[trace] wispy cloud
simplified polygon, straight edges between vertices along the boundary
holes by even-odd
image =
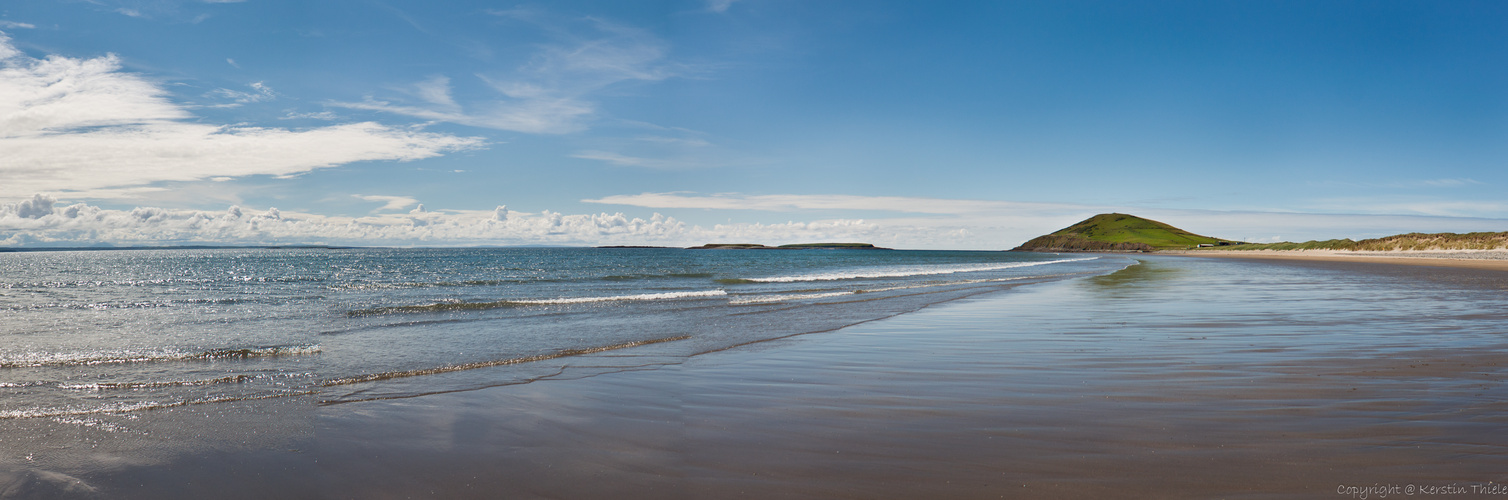
[[[458,101],[453,94],[453,83],[447,75],[437,75],[408,86],[405,99],[369,97],[359,102],[330,102],[332,106],[394,114],[479,127],[539,134],[561,134],[583,130],[597,114],[597,105],[592,99],[593,94],[616,84],[629,81],[658,81],[680,74],[684,67],[665,61],[668,45],[648,32],[596,19],[562,23],[529,10],[493,11],[492,15],[543,26],[556,39],[541,46],[527,63],[504,73],[484,72],[473,75],[494,94],[478,100]]]
[[[720,13],[725,12],[738,0],[707,0],[706,4],[708,11]]]
[[[241,91],[222,88],[211,91],[207,96],[231,100],[233,102],[214,106],[215,107],[238,107],[244,104],[275,100],[278,94],[262,82],[254,82],[247,85],[250,91]]]
[[[574,158],[604,161],[615,165],[624,166],[659,168],[673,168],[685,166],[681,163],[660,159],[636,157],[606,151],[586,150],[569,155]]]
[[[384,205],[372,211],[373,212],[393,210],[401,210],[409,206],[417,204],[418,200],[412,197],[398,196],[370,195],[352,195],[355,197],[364,200],[384,203]]]
[[[1384,181],[1380,182],[1370,181],[1331,181],[1312,183],[1315,185],[1325,187],[1329,186],[1355,188],[1411,189],[1422,188],[1456,188],[1482,185],[1485,183],[1469,178],[1440,178],[1438,179],[1416,179]]]
[[[390,127],[369,121],[302,130],[216,125],[199,122],[182,106],[172,102],[164,89],[142,77],[121,70],[120,61],[113,55],[86,60],[54,55],[38,60],[23,55],[0,33],[0,179],[0,196],[27,196],[37,192],[108,193],[115,189],[164,182],[256,175],[290,176],[316,169],[367,160],[410,160],[432,157],[450,151],[480,147],[483,140]],[[261,99],[273,94],[264,85],[254,84],[245,99]]]
[[[660,136],[644,136],[635,138],[634,140],[647,143],[664,144],[691,147],[707,147],[713,145],[704,139],[694,138],[662,137]]]
[[[452,111],[459,111],[460,107],[451,96],[450,79],[442,75],[436,75],[425,81],[414,85],[418,97],[430,104],[441,109]]]
[[[305,119],[326,120],[326,121],[339,119],[339,116],[334,113],[329,111],[299,113],[289,110],[285,116],[278,118],[284,120]]]
[[[582,202],[655,208],[679,208],[774,211],[785,212],[809,210],[841,210],[884,211],[908,213],[965,215],[1017,211],[1079,212],[1103,207],[1074,204],[1060,204],[886,196],[831,195],[748,195],[728,193],[707,195],[679,192],[664,193],[644,193],[633,195],[616,195],[595,199],[586,199]]]
[[[1314,210],[1343,211],[1354,213],[1379,214],[1411,214],[1435,216],[1458,217],[1508,216],[1508,202],[1498,200],[1440,199],[1357,198],[1339,198],[1335,199],[1322,200],[1311,205]]]
[[[600,161],[619,166],[659,169],[687,169],[713,167],[751,163],[749,159],[738,159],[742,155],[732,153],[704,138],[706,134],[688,130],[668,127],[655,127],[655,133],[647,135],[635,130],[637,136],[625,138],[596,137],[592,139],[592,148],[578,151],[569,156],[576,158]],[[627,122],[637,128],[644,128],[638,122]]]
[[[28,23],[18,22],[6,20],[0,20],[0,28],[9,29],[36,29],[35,25]]]
[[[1482,183],[1473,179],[1461,178],[1446,178],[1444,179],[1435,179],[1419,181],[1423,186],[1438,187],[1458,187],[1474,185],[1481,185]]]

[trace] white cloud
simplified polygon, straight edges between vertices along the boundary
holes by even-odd
[[[256,210],[233,206],[224,211],[173,210],[151,207],[111,210],[80,203],[65,205],[46,195],[33,195],[15,203],[0,204],[0,246],[76,246],[106,243],[122,246],[208,243],[241,245],[312,244],[391,246],[435,246],[515,244],[607,245],[618,244],[684,246],[715,242],[754,242],[770,244],[829,241],[868,242],[893,248],[1007,249],[1033,237],[1065,227],[1098,212],[1093,209],[1079,212],[1019,211],[885,219],[832,219],[801,222],[694,225],[657,213],[646,219],[617,213],[565,214],[546,210],[538,213],[512,211],[501,205],[492,210],[455,210],[419,208],[406,213],[386,213],[360,217],[337,217],[281,211],[277,209]],[[1462,232],[1499,230],[1508,226],[1506,220],[1400,216],[1120,209],[1202,234],[1246,241],[1273,241],[1279,233],[1289,240],[1374,237],[1410,232]],[[398,204],[397,210],[408,207],[409,198],[372,196],[359,198]]]
[[[849,219],[763,224],[719,224],[708,227],[691,225],[657,213],[647,218],[628,217],[621,213],[565,214],[547,210],[536,213],[512,211],[503,206],[484,211],[414,209],[410,212],[379,214],[363,217],[333,217],[268,209],[256,210],[233,206],[224,211],[175,210],[152,207],[112,210],[81,203],[63,205],[50,196],[37,195],[16,203],[0,204],[0,246],[75,246],[107,243],[119,246],[145,246],[204,243],[241,245],[306,244],[405,246],[433,246],[518,244],[605,245],[616,244],[688,246],[712,242],[754,241],[772,244],[825,241],[859,241],[904,248],[988,248],[987,244],[961,242],[959,238],[970,229],[881,224]],[[405,197],[360,196],[365,199],[406,203]]]
[[[27,23],[17,22],[5,20],[0,20],[0,28],[9,29],[36,29],[35,25]]]
[[[104,242],[119,245],[162,245],[192,243],[255,244],[439,245],[552,243],[557,244],[593,244],[599,242],[643,243],[650,242],[680,244],[698,232],[678,221],[657,214],[648,219],[632,218],[619,214],[568,215],[547,211],[536,213],[511,212],[502,207],[485,211],[419,211],[354,218],[325,216],[280,211],[274,208],[262,211],[234,207],[222,212],[137,207],[130,210],[111,210],[85,204],[58,206],[52,197],[39,195],[18,203],[0,205],[0,245],[65,246]]]
[[[344,124],[304,130],[239,126],[220,126],[196,122],[185,108],[170,101],[165,90],[137,75],[122,71],[115,55],[83,60],[55,55],[38,61],[20,53],[0,34],[0,179],[0,197],[18,197],[40,192],[107,195],[115,190],[162,182],[256,175],[286,176],[359,161],[422,159],[452,151],[480,147],[483,140],[385,126],[372,122]],[[249,99],[272,95],[267,87],[253,83]]]
[[[364,200],[384,203],[384,205],[378,208],[373,210],[373,212],[392,210],[401,210],[411,205],[418,203],[417,199],[409,197],[399,196],[369,195],[352,195],[355,197]]]
[[[20,57],[24,57],[23,53],[10,44],[11,40],[4,32],[0,32],[0,65]]]
[[[683,68],[665,61],[667,45],[646,32],[598,20],[587,20],[591,28],[582,31],[584,35],[574,34],[563,25],[542,20],[541,16],[514,10],[492,12],[492,14],[542,25],[560,38],[557,42],[542,45],[529,62],[503,75],[477,74],[477,78],[498,95],[494,98],[465,103],[457,102],[452,93],[452,82],[448,76],[437,75],[411,85],[407,92],[414,102],[369,97],[361,102],[330,102],[331,106],[388,113],[486,128],[538,134],[562,134],[583,130],[597,112],[597,105],[589,99],[592,94],[615,84],[628,81],[657,81],[674,76]]]

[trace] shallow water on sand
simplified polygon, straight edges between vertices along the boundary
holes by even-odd
[[[437,376],[488,367],[495,383],[525,381],[558,369],[562,358],[650,346],[669,356],[683,356],[786,335],[826,330],[913,310],[924,305],[1019,284],[1113,271],[1131,263],[1126,258],[1012,253],[860,250],[557,249],[210,249],[0,253],[0,418],[98,419],[130,412],[190,405],[314,395],[327,402],[411,396],[474,387],[449,385],[458,378]]]
[[[582,354],[533,383],[410,398],[313,406],[296,398],[168,408],[91,426],[36,419],[12,420],[0,436],[15,467],[69,474],[116,498],[197,497],[208,495],[355,498],[437,495],[451,498],[534,497],[836,497],[1281,498],[1334,495],[1348,485],[1467,485],[1508,480],[1508,385],[1508,296],[1503,273],[1358,264],[1303,264],[1143,256],[1140,264],[1110,274],[1028,285],[829,333],[796,337],[686,358],[635,349]],[[442,374],[463,388],[490,379],[485,368]]]

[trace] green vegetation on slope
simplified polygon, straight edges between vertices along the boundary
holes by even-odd
[[[718,244],[714,242],[696,247],[690,247],[690,249],[780,249],[789,250],[812,249],[863,249],[888,250],[888,248],[877,247],[869,243],[813,243],[787,244],[773,247],[760,244],[746,243]]]
[[[1235,242],[1194,234],[1167,224],[1126,214],[1113,213],[1097,215],[1051,234],[1035,238],[1012,250],[1015,251],[1147,251],[1192,248],[1202,244],[1213,245],[1229,245]]]
[[[790,244],[780,245],[779,248],[832,248],[855,249],[881,249],[870,243],[803,243],[801,244]]]
[[[1417,251],[1440,250],[1484,250],[1508,248],[1508,232],[1478,232],[1465,234],[1449,233],[1412,233],[1355,241],[1348,239],[1337,239],[1299,243],[1284,242],[1269,244],[1250,244],[1231,247],[1219,247],[1220,250],[1339,250],[1362,251]]]
[[[696,247],[688,247],[691,249],[765,249],[772,248],[762,244],[744,243],[709,243]]]

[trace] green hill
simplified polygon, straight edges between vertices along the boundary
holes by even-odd
[[[1056,232],[1030,240],[1011,251],[1068,252],[1142,252],[1159,250],[1192,248],[1202,245],[1229,245],[1237,242],[1198,235],[1163,223],[1126,214],[1113,213],[1097,215]]]

